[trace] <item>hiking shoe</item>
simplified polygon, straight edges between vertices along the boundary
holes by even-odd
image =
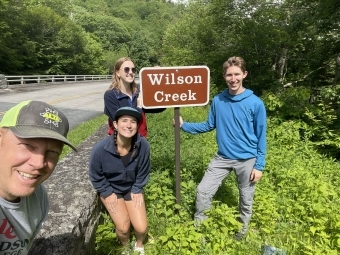
[[[133,247],[133,251],[136,252],[140,253],[138,254],[141,255],[145,255],[144,248],[145,247],[138,247],[136,246],[136,242],[135,242]]]
[[[245,234],[246,233],[238,232],[234,234],[234,240],[239,241],[241,241],[243,238],[244,240]]]

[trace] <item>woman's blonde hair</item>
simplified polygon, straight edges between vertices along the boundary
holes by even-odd
[[[122,57],[117,60],[114,66],[112,79],[113,79],[111,84],[108,90],[121,90],[120,87],[120,79],[116,74],[116,72],[120,69],[122,65],[125,61],[129,61],[133,62],[130,58],[126,57]],[[136,93],[137,89],[137,85],[134,80],[130,85],[131,85],[131,91],[134,93]]]

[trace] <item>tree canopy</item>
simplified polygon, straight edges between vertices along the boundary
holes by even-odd
[[[168,1],[145,1],[127,0],[123,1],[117,0],[110,1],[106,0],[89,0],[85,1],[77,0],[64,1],[60,0],[0,0],[0,73],[8,74],[93,74],[110,73],[115,59],[110,58],[115,57],[128,56],[134,59],[139,68],[158,64],[160,59],[163,35],[168,24],[180,16],[183,5],[175,4]]]

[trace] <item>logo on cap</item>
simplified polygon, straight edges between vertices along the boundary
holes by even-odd
[[[56,127],[58,127],[58,123],[61,122],[62,122],[62,120],[58,115],[58,111],[47,108],[45,108],[46,112],[42,113],[40,113],[40,117],[41,116],[45,118],[44,123],[47,124],[51,124],[51,123]]]

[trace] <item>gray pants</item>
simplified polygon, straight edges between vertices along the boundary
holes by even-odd
[[[196,199],[196,206],[195,221],[202,221],[208,217],[203,212],[211,207],[212,199],[219,187],[222,183],[223,179],[229,175],[231,171],[234,171],[237,177],[239,193],[239,203],[240,219],[243,226],[241,232],[245,233],[248,229],[248,225],[252,214],[252,206],[255,189],[255,183],[250,182],[250,176],[255,162],[255,158],[244,160],[232,160],[223,158],[216,154],[214,158],[212,159],[204,176],[197,188]]]

